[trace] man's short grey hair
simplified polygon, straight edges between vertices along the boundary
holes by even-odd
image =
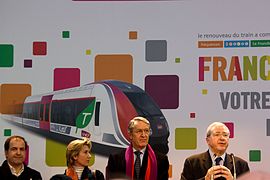
[[[135,125],[136,120],[137,121],[141,121],[149,125],[150,128],[150,123],[149,122],[146,118],[142,117],[138,117],[140,116],[136,117],[135,117],[131,120],[130,121],[128,125],[128,133],[131,133]]]
[[[214,128],[219,127],[224,127],[228,132],[230,135],[230,132],[228,128],[224,123],[219,122],[215,122],[211,124],[210,124],[207,129],[206,133],[206,137],[209,137],[212,133]]]

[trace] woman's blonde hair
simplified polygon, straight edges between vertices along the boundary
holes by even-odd
[[[66,156],[67,166],[70,167],[74,165],[75,161],[74,157],[78,156],[80,152],[84,145],[88,146],[91,151],[92,144],[91,146],[91,142],[88,138],[84,138],[82,139],[77,139],[70,142],[67,147],[66,152]]]

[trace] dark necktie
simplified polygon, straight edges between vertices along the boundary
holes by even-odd
[[[220,163],[222,159],[221,157],[218,157],[215,159],[216,165],[220,165]]]
[[[216,165],[220,165],[221,161],[222,160],[224,160],[220,157],[217,157],[215,160]],[[227,180],[223,177],[219,177],[214,180]]]
[[[140,151],[136,151],[134,152],[136,156],[136,158],[134,166],[135,171],[136,175],[136,178],[139,179],[140,169],[141,165],[141,161],[140,156],[141,152]]]

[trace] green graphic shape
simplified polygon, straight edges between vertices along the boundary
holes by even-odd
[[[46,164],[51,167],[65,167],[66,165],[66,151],[67,145],[65,144],[60,143],[54,140],[48,139],[46,139],[46,145],[45,160]],[[91,157],[90,159],[89,166],[92,166],[95,162],[95,154],[91,153]]]
[[[14,55],[14,49],[13,45],[9,44],[0,44],[0,67],[13,67]]]
[[[260,162],[261,160],[261,151],[259,150],[250,150],[249,153],[249,160],[252,162]]]
[[[182,149],[186,149],[184,150],[191,149],[196,149],[197,147],[197,129],[195,128],[176,128],[175,131],[175,149],[179,150]]]
[[[92,118],[94,109],[95,107],[96,99],[93,99],[91,103],[77,116],[76,121],[76,127],[79,128],[85,128],[90,122]]]
[[[175,63],[180,63],[181,62],[181,58],[175,58]]]
[[[11,129],[4,129],[4,136],[11,136],[12,133],[10,132],[12,132]]]
[[[270,45],[270,40],[251,40],[251,47],[269,47]]]
[[[62,38],[70,38],[70,32],[68,31],[62,31]]]

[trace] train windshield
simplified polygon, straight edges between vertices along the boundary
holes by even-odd
[[[132,92],[134,93],[128,92],[124,92],[125,94],[129,99],[133,105],[136,109],[136,110],[140,117],[141,116],[147,117],[156,116],[163,116],[163,115],[160,110],[149,96],[145,93],[140,93]]]
[[[133,105],[136,110],[138,114],[138,116],[140,116],[144,117],[148,119],[151,125],[152,134],[149,140],[149,141],[154,149],[155,147],[154,143],[155,144],[159,144],[157,149],[163,149],[162,151],[166,153],[168,152],[168,141],[167,141],[169,134],[169,128],[166,120],[163,114],[158,106],[150,96],[144,91],[140,88],[132,84],[124,82],[116,81],[111,81],[107,83],[109,83],[113,85],[118,87],[128,98]],[[160,142],[164,142],[165,146],[161,148],[160,146]]]
[[[136,86],[132,84],[124,82],[118,81],[109,81],[109,83],[114,85],[121,89],[123,93],[127,96],[135,108],[139,116],[149,117],[158,116],[163,117],[163,115],[160,109],[152,99],[149,95],[146,94],[143,90]]]

